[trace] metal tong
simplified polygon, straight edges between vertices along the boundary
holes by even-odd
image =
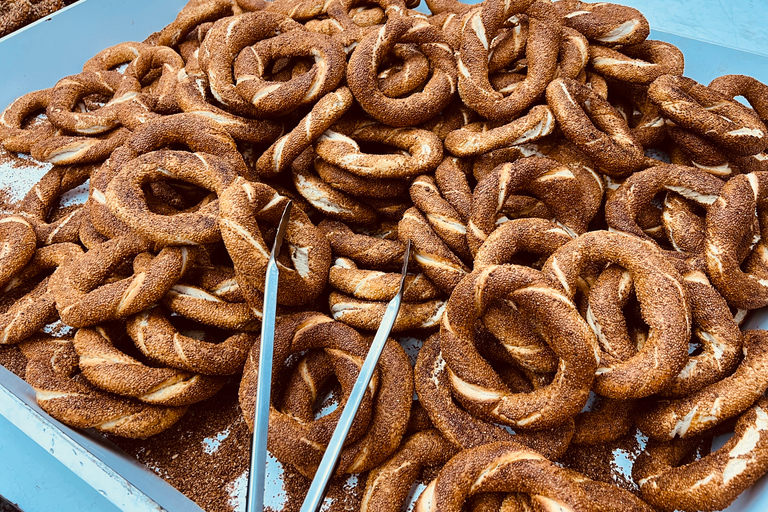
[[[250,512],[262,512],[265,486],[268,425],[270,402],[277,296],[279,274],[276,259],[279,254],[288,223],[292,202],[288,201],[283,212],[274,241],[267,267],[266,276],[257,382],[257,395],[254,422],[254,434],[252,439],[251,454],[246,510]]]
[[[388,305],[357,379],[353,387],[319,466],[301,508],[301,512],[316,512],[324,497],[328,483],[336,468],[341,450],[374,372],[382,352],[399,312],[404,291],[405,280],[410,254],[410,241],[408,241],[405,252],[399,288],[398,292]]]

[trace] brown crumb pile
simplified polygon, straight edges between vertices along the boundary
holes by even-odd
[[[251,437],[239,409],[236,384],[230,383],[211,399],[191,406],[186,415],[173,427],[162,433],[144,440],[133,440],[110,436],[110,439],[208,512],[230,511],[235,510],[231,504],[232,498],[227,489],[248,469]]]
[[[0,366],[4,367],[19,377],[23,379],[25,374],[26,362],[27,364],[26,358],[18,347],[14,345],[6,346],[0,344]]]
[[[237,382],[232,382],[209,400],[193,405],[177,425],[166,431],[144,440],[135,440],[109,436],[112,441],[153,471],[208,512],[233,512],[245,509],[248,469],[250,462],[251,433],[244,422],[237,398]],[[283,471],[278,476],[268,469],[264,509],[273,512],[298,512],[311,482],[296,472],[277,463]],[[327,505],[325,509],[331,512],[359,511],[367,474],[336,478],[331,481],[326,496]]]

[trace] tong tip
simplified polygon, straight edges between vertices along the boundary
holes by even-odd
[[[279,223],[277,232],[274,239],[271,257],[276,258],[280,251],[282,243],[287,227],[291,209],[292,209],[292,201],[289,199],[285,206]]]

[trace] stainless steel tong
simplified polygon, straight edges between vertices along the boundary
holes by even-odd
[[[333,434],[309,489],[301,508],[301,512],[316,512],[324,497],[328,483],[336,468],[341,450],[374,372],[384,347],[397,317],[403,297],[405,280],[410,253],[410,240],[405,251],[400,283],[398,292],[388,305],[357,379],[351,391]]]
[[[276,259],[279,254],[288,223],[292,204],[290,200],[286,205],[279,224],[267,266],[265,288],[257,382],[257,395],[254,422],[254,434],[252,440],[248,490],[247,495],[247,512],[263,512],[263,507],[266,467],[268,423],[270,404],[271,387],[278,281],[279,274]]]

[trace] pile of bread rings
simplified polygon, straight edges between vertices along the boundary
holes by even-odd
[[[417,1],[191,0],[172,23],[143,42],[126,42],[97,53],[79,73],[15,100],[0,116],[0,140],[5,150],[28,155],[52,167],[13,210],[0,218],[0,286],[10,307],[0,315],[0,344],[18,346],[27,360],[26,376],[44,410],[69,425],[130,437],[149,437],[173,425],[191,404],[213,397],[229,378],[240,379],[240,403],[247,423],[252,423],[265,270],[274,231],[286,201],[294,200],[280,270],[269,450],[283,463],[311,478],[332,433],[338,412],[317,418],[318,401],[332,388],[343,403],[361,367],[370,338],[397,286],[406,240],[414,247],[404,301],[394,332],[423,339],[414,368],[400,344],[391,338],[348,439],[337,474],[369,472],[361,511],[398,511],[425,466],[435,475],[416,503],[416,510],[721,510],[768,470],[768,331],[739,329],[747,311],[768,306],[768,86],[744,75],[722,76],[706,86],[683,76],[683,54],[669,43],[648,40],[649,24],[639,11],[622,5],[574,0],[488,0],[472,6],[452,0],[426,0],[430,16],[413,10]],[[563,464],[570,447],[613,443],[635,428],[650,439],[632,467],[633,492],[587,477]],[[89,194],[83,205],[59,207],[60,196],[87,181]],[[723,447],[696,457],[696,450],[722,432],[734,432]],[[73,329],[73,337],[48,337],[42,329],[56,320]]]
[[[5,0],[0,6],[0,37],[3,37],[29,24],[53,13],[65,6],[75,3],[78,0]]]

